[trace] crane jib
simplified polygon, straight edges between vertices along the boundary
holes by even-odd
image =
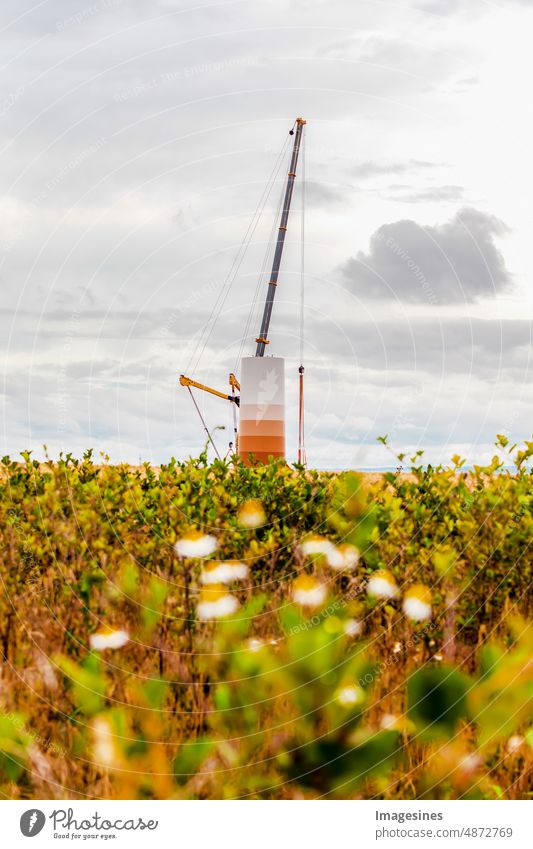
[[[268,334],[275,294],[279,273],[291,203],[303,128],[305,120],[299,117],[296,122],[295,136],[283,205],[282,213],[279,227],[271,274],[269,281],[259,337],[256,339],[257,345],[255,356],[259,357],[264,355],[266,344],[268,344]]]

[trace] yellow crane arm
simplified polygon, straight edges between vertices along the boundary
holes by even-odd
[[[201,383],[197,382],[182,374],[179,378],[179,383],[183,386],[196,388],[207,392],[223,399],[231,401],[239,405],[239,400],[238,396],[223,393]]]
[[[238,392],[241,389],[240,384],[235,375],[236,374],[230,373],[229,378],[229,382],[232,389],[236,389]]]

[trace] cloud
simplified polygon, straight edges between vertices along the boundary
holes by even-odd
[[[424,0],[424,2],[419,2],[417,8],[423,11],[446,16],[452,15],[463,10],[471,11],[477,7],[478,10],[485,11],[490,10],[491,4],[484,2],[480,4],[472,3],[472,0],[443,0]],[[531,0],[510,0],[510,5],[514,4],[522,6],[531,7]]]
[[[401,322],[377,317],[375,321],[356,319],[346,306],[337,321],[327,312],[310,314],[307,321],[309,345],[306,360],[306,403],[309,450],[314,462],[331,468],[351,464],[359,445],[373,446],[378,433],[391,432],[395,446],[438,446],[431,457],[443,460],[455,452],[447,447],[457,441],[489,444],[495,433],[507,428],[520,437],[527,433],[533,410],[530,392],[533,374],[530,361],[533,321],[441,318],[438,312]],[[54,456],[61,448],[80,454],[88,445],[111,454],[113,458],[137,462],[140,456],[158,461],[199,451],[205,436],[187,392],[178,385],[177,377],[184,361],[185,346],[193,331],[191,316],[180,313],[170,320],[162,312],[144,313],[140,323],[132,312],[104,315],[99,310],[87,310],[71,328],[68,312],[16,315],[26,328],[26,350],[8,348],[5,375],[5,431],[1,446],[4,454],[46,443]],[[272,348],[286,356],[288,456],[294,456],[296,432],[298,340],[292,322],[278,313]],[[206,355],[195,377],[222,390],[239,348],[238,341],[221,356],[223,338]],[[217,446],[225,450],[232,430],[230,405],[199,391],[196,396],[210,428],[224,423],[227,430],[217,434]],[[382,463],[371,449],[357,465]]]
[[[305,194],[306,204],[313,206],[321,206],[341,203],[345,203],[347,199],[347,189],[350,187],[344,186],[340,187],[333,184],[328,184],[311,181],[306,181],[305,190]]]
[[[407,203],[455,202],[463,200],[463,187],[454,185],[444,185],[424,188],[418,191],[413,191],[395,195],[393,199]]]
[[[464,207],[450,220],[442,224],[422,226],[412,220],[403,220],[383,225],[371,236],[369,252],[359,251],[355,258],[348,259],[340,269],[348,289],[366,299],[395,299],[409,303],[445,304],[466,302],[471,303],[483,298],[491,298],[511,288],[512,278],[495,240],[507,232],[505,225],[496,217],[472,208]]]
[[[442,163],[436,163],[418,160],[408,160],[400,162],[390,162],[368,161],[358,163],[352,170],[352,174],[359,179],[364,179],[376,176],[394,174],[412,173],[413,171],[417,171],[442,167]]]

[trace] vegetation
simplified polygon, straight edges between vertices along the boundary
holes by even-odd
[[[0,700],[0,791],[5,798],[383,798],[529,798],[533,757],[533,629],[531,625],[533,490],[529,466],[533,442],[520,449],[498,436],[498,454],[490,465],[465,472],[463,459],[454,456],[450,467],[426,467],[419,451],[409,470],[374,477],[316,472],[280,464],[253,468],[200,458],[153,468],[95,463],[90,450],[80,461],[69,456],[39,464],[25,451],[22,464],[4,457],[0,479],[0,638],[3,655]]]

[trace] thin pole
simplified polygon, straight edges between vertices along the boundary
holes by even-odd
[[[233,420],[234,438],[234,449],[233,453],[238,455],[238,443],[239,439],[238,434],[237,418],[236,409],[236,405],[234,402],[232,405]],[[235,388],[232,383],[232,395],[235,396]]]
[[[306,454],[304,440],[304,366],[300,364],[299,371],[299,423],[298,446],[298,463],[306,466]]]
[[[306,122],[303,118],[297,118],[296,123],[295,137],[288,176],[281,218],[278,233],[271,274],[269,281],[259,337],[257,339],[256,356],[264,356],[265,348],[268,343],[268,333],[281,262],[291,203],[303,128]]]
[[[304,355],[304,323],[305,301],[305,192],[306,175],[305,170],[306,165],[305,150],[305,133],[302,140],[302,173],[301,206],[301,265],[300,288],[300,356],[299,377],[299,411],[298,434],[298,462],[302,465],[306,465],[307,461],[305,447],[304,416],[304,367],[303,363]]]
[[[305,301],[305,205],[306,183],[306,161],[305,138],[305,132],[302,137],[302,166],[301,195],[301,258],[300,281],[300,364],[303,365],[304,353],[304,323]]]

